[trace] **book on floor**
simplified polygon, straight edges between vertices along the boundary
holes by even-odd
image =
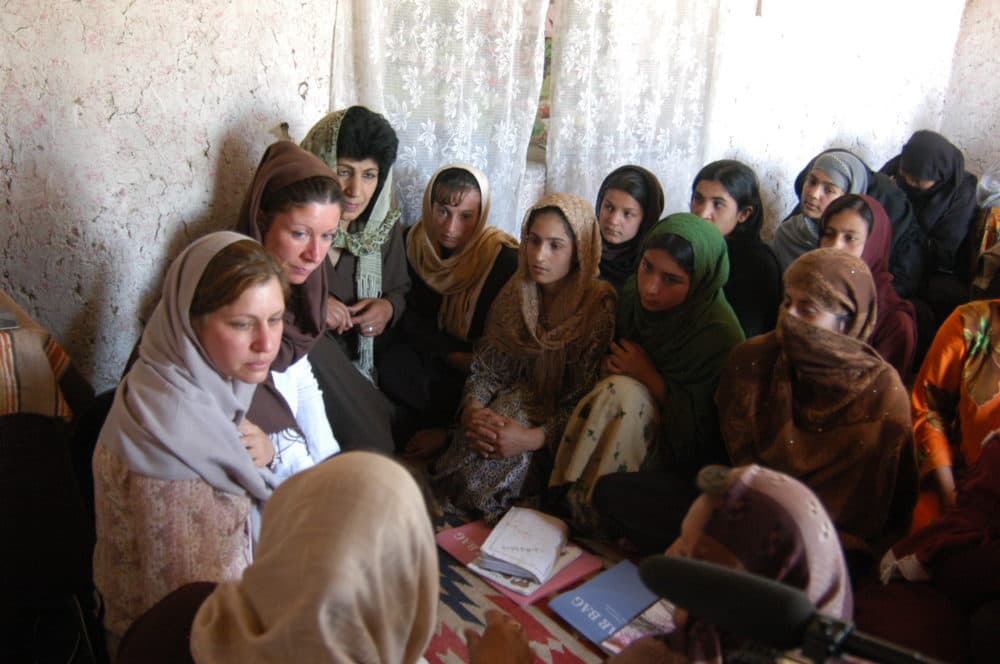
[[[556,517],[528,508],[512,507],[500,520],[482,545],[475,564],[483,569],[521,578],[540,584],[551,578],[555,566],[567,543],[568,537],[568,525]]]
[[[645,586],[639,577],[638,566],[626,560],[619,563],[576,588],[552,599],[548,606],[588,639],[599,646],[617,633],[638,615],[659,600],[658,596]]]
[[[602,567],[602,563],[599,557],[572,544],[567,545],[553,567],[551,577],[541,584],[529,579],[507,575],[481,568],[476,562],[482,545],[490,535],[491,530],[482,520],[440,531],[436,536],[436,541],[441,548],[520,606],[526,606],[563,589]]]

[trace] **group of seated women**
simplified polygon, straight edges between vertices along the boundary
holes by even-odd
[[[932,132],[919,132],[879,174],[846,150],[822,152],[803,171],[799,206],[765,244],[760,189],[753,169],[735,160],[714,161],[695,175],[688,212],[664,213],[664,193],[654,174],[634,164],[617,168],[602,183],[594,206],[572,193],[549,193],[528,209],[517,239],[489,224],[490,190],[487,175],[467,164],[440,167],[425,188],[421,219],[405,231],[391,202],[391,168],[399,142],[385,118],[360,106],[323,117],[299,145],[278,141],[264,153],[233,229],[196,240],[172,263],[134,362],[119,386],[94,456],[98,538],[94,566],[112,649],[138,617],[173,591],[194,582],[214,582],[171,601],[199,612],[188,628],[196,661],[215,661],[262,661],[302,637],[302,653],[338,652],[340,628],[366,633],[351,657],[365,661],[416,661],[434,623],[432,571],[387,562],[371,545],[405,547],[428,565],[426,511],[390,505],[406,483],[391,461],[352,450],[400,454],[423,462],[435,497],[459,516],[497,521],[512,504],[536,506],[566,518],[576,532],[646,550],[699,551],[692,528],[722,544],[748,570],[782,579],[812,591],[838,616],[851,617],[850,580],[874,574],[881,556],[908,531],[919,491],[924,523],[951,515],[997,477],[978,470],[985,438],[997,425],[993,301],[968,303],[951,314],[928,353],[911,396],[904,385],[919,345],[918,317],[938,304],[935,282],[961,283],[959,224],[968,224],[962,164]],[[401,584],[398,575],[415,588],[415,609],[353,592],[360,579]],[[768,528],[781,530],[790,562],[760,558]],[[928,550],[919,543],[898,549],[886,569],[911,570],[905,561]],[[688,634],[704,652],[719,651],[719,639],[703,626]],[[746,465],[705,488],[706,464]],[[121,652],[140,647],[155,631],[139,622]],[[313,568],[288,555],[314,549],[328,556]],[[380,530],[407,530],[420,544],[381,539]],[[332,613],[343,612],[343,625],[311,631]],[[473,636],[470,642],[486,662],[488,640]],[[971,521],[985,529],[992,513],[981,510]]]

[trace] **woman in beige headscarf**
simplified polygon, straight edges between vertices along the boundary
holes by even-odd
[[[260,541],[254,561],[239,580],[220,584],[190,584],[170,595],[135,623],[122,643],[119,664],[195,661],[200,664],[281,662],[410,664],[419,661],[436,627],[439,570],[432,526],[419,487],[407,471],[393,460],[367,451],[346,452],[288,479],[275,492],[265,507]]]
[[[192,628],[192,652],[196,661],[217,664],[270,661],[317,662],[417,662],[435,630],[438,593],[438,565],[432,526],[418,487],[407,471],[389,458],[365,452],[347,453],[285,482],[265,508],[260,544],[255,561],[240,581],[219,585],[199,610]]]
[[[613,287],[597,278],[601,247],[599,227],[592,208],[585,200],[570,194],[555,193],[545,196],[528,211],[522,229],[518,270],[493,302],[482,341],[476,348],[465,389],[460,425],[434,470],[434,479],[457,507],[483,513],[490,520],[496,520],[520,497],[540,492],[567,421],[577,401],[592,388],[598,376],[599,365],[613,334],[615,297]]]
[[[483,335],[488,311],[497,294],[517,269],[517,239],[488,223],[490,192],[487,177],[476,168],[463,164],[450,164],[439,168],[425,188],[421,220],[406,232],[406,248],[412,285],[406,299],[407,307],[388,347],[376,358],[381,388],[396,404],[395,433],[399,444],[410,442],[407,452],[418,455],[430,453],[446,442],[446,430],[459,404],[472,356],[472,344]]]

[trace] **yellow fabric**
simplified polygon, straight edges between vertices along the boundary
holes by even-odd
[[[407,258],[412,268],[428,286],[444,297],[439,312],[439,328],[455,337],[466,340],[481,290],[503,246],[517,247],[517,240],[507,233],[487,224],[490,202],[489,184],[485,175],[474,167],[463,164],[448,164],[440,168],[431,178],[424,192],[421,220],[410,230],[407,240]],[[477,226],[472,237],[461,250],[445,258],[440,255],[439,248],[428,234],[425,221],[431,218],[433,203],[431,199],[435,182],[443,170],[460,167],[470,173],[477,180],[481,196],[481,207]]]

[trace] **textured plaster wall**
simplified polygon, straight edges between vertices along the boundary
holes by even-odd
[[[961,30],[953,62],[952,72],[945,103],[941,131],[962,149],[966,157],[966,168],[978,175],[991,164],[1000,163],[1000,0],[968,0],[962,21]]]
[[[56,335],[99,389],[113,386],[140,331],[140,318],[148,313],[170,257],[197,235],[231,225],[249,178],[265,147],[277,137],[279,123],[288,122],[292,136],[300,136],[327,109],[334,2],[313,1],[85,0],[73,2],[35,2],[16,0],[5,2],[0,17],[0,108],[3,135],[0,144],[0,284]]]

